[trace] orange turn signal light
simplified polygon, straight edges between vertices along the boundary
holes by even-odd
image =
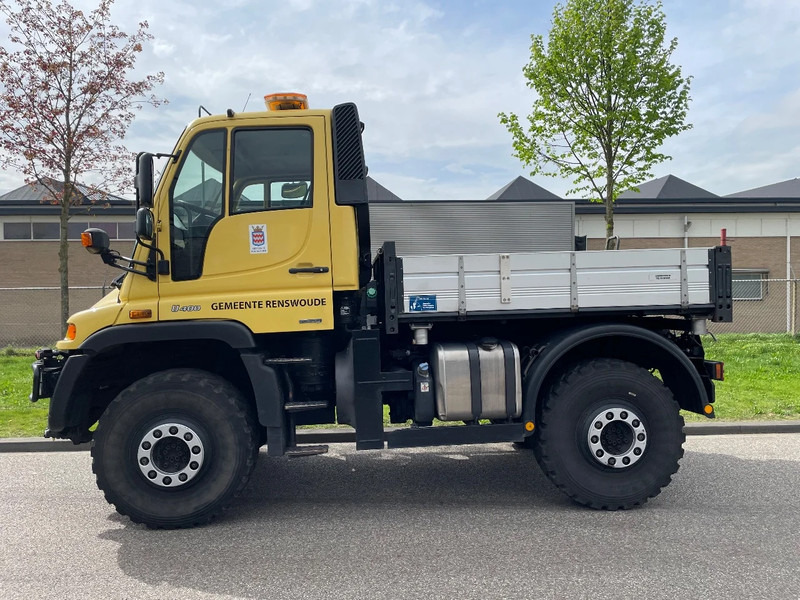
[[[89,232],[84,232],[82,233],[81,234],[81,240],[82,246],[88,248],[92,246],[93,245],[92,234]]]
[[[720,362],[719,362],[715,364],[715,375],[714,379],[719,381],[723,381],[724,379],[724,363]]]
[[[68,323],[65,339],[71,341],[75,339],[77,330],[76,329],[76,325],[72,323]]]
[[[704,409],[705,414],[709,415],[713,413],[713,406],[709,404],[707,404],[708,405],[705,405],[703,411]]]
[[[129,318],[133,320],[136,319],[148,319],[152,318],[152,309],[134,309],[129,311]]]
[[[704,363],[706,373],[709,378],[713,380],[722,381],[724,380],[724,363],[720,361],[710,361],[706,360]]]
[[[526,431],[530,432],[534,430],[535,426],[534,423],[529,421],[525,423],[525,427]]]

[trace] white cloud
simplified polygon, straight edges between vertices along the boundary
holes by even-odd
[[[533,96],[520,73],[529,56],[530,33],[546,33],[554,2],[458,2],[359,0],[290,0],[286,2],[235,0],[200,5],[184,0],[117,0],[111,14],[123,30],[132,31],[138,22],[146,19],[155,38],[137,63],[137,76],[163,70],[167,79],[158,93],[171,100],[167,107],[142,109],[125,142],[134,150],[167,151],[201,104],[214,112],[242,109],[249,95],[248,110],[260,108],[263,93],[294,90],[308,94],[312,107],[328,107],[340,102],[355,101],[366,124],[365,146],[373,177],[404,198],[483,198],[528,170],[512,157],[511,137],[495,116],[501,111],[527,115]],[[668,142],[664,149],[676,159],[655,169],[654,176],[672,173],[721,195],[798,176],[796,139],[800,139],[800,59],[795,48],[800,35],[800,15],[793,4],[780,1],[704,2],[673,0],[665,4],[669,35],[680,39],[675,59],[693,79],[690,119],[695,128]],[[565,194],[570,182],[538,177],[535,182],[558,194]],[[0,175],[0,192],[8,190],[12,175]],[[75,4],[91,9],[95,2],[81,0]]]

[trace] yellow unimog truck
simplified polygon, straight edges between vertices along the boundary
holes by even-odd
[[[112,249],[104,231],[90,228],[82,236],[83,246],[123,272],[113,291],[88,310],[73,315],[57,348],[37,351],[31,400],[51,397],[46,437],[92,443],[93,470],[108,501],[133,521],[160,528],[195,526],[216,517],[246,485],[262,445],[267,456],[318,454],[327,447],[297,445],[296,427],[307,424],[352,425],[358,450],[481,443],[512,442],[532,449],[544,473],[573,500],[590,507],[613,510],[633,507],[658,494],[678,468],[684,438],[680,408],[713,418],[714,380],[722,379],[722,364],[705,360],[701,337],[708,321],[731,321],[731,255],[728,247],[603,251],[513,252],[399,255],[389,240],[372,256],[361,123],[354,103],[309,111],[304,95],[268,95],[268,111],[203,117],[188,125],[170,155],[140,154],[137,159],[136,244],[129,258]],[[153,176],[154,155],[169,159],[156,187]],[[391,423],[407,425],[384,429],[384,409],[388,405]]]

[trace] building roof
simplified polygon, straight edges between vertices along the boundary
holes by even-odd
[[[487,198],[487,200],[560,200],[561,198],[553,193],[522,176],[519,176]]]
[[[371,203],[392,202],[399,202],[403,200],[398,196],[379,183],[368,175],[366,179],[368,201]]]
[[[633,199],[658,199],[663,200],[682,199],[715,198],[719,196],[706,190],[670,174],[666,176],[643,183],[638,186],[639,191],[629,190],[620,194],[619,198],[624,199],[630,198]]]
[[[800,178],[795,178],[784,181],[739,192],[727,195],[726,197],[733,198],[741,197],[758,198],[800,198]]]
[[[696,213],[775,213],[800,212],[800,198],[768,198],[746,197],[737,198],[723,197],[714,197],[710,198],[689,198],[665,201],[651,198],[619,198],[615,204],[614,214],[673,214]],[[605,204],[583,199],[575,199],[575,214],[605,214]]]
[[[50,193],[44,185],[37,183],[21,186],[0,196],[0,214],[11,215],[46,215],[59,214],[61,209],[58,204],[53,204],[50,200]],[[102,212],[109,215],[133,215],[133,201],[125,199],[115,195],[94,190],[79,183],[76,187],[81,195],[80,202],[69,210],[71,214],[84,214]],[[58,189],[63,188],[63,183],[52,180],[48,184]]]

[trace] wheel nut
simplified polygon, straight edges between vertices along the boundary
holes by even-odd
[[[146,457],[142,457],[140,460],[140,464],[144,466],[146,466],[148,463],[149,465],[149,459]]]
[[[176,435],[178,432],[178,428],[174,426],[172,426],[171,428],[170,426],[169,433],[172,435]]]
[[[185,482],[188,478],[187,474],[186,473],[182,473],[179,475],[179,479],[181,482]]]
[[[639,448],[635,448],[634,451],[633,451],[636,456],[640,456],[642,452],[643,451]]]
[[[631,424],[632,424],[633,427],[639,427],[641,423],[640,422],[638,419],[634,419]]]
[[[600,428],[601,430],[603,426],[601,422],[599,421],[597,421],[594,425],[595,428],[599,430]]]
[[[623,458],[622,461],[624,465],[629,465],[630,463],[630,458],[626,456],[626,457]]]
[[[163,433],[159,430],[157,429],[153,431],[153,437],[158,438],[162,437]]]
[[[616,463],[616,459],[613,457],[612,457],[608,459],[608,463],[610,466],[614,466]]]
[[[612,420],[614,415],[613,414],[612,412],[607,412],[606,415],[605,414],[607,420]]]
[[[591,437],[591,441],[593,444],[597,444],[599,441],[599,440],[598,436],[595,435]]]
[[[173,482],[172,481],[171,477],[166,476],[168,477],[164,477],[162,481],[164,485],[169,485]]]
[[[194,436],[190,433],[188,432],[183,435],[185,441],[191,441],[193,437]]]
[[[638,441],[644,441],[645,439],[645,434],[643,433],[639,433],[637,436]]]
[[[201,448],[198,446],[193,446],[191,452],[196,455],[200,453],[201,452]]]
[[[151,479],[155,479],[157,475],[156,471],[152,470],[148,472],[148,477]]]
[[[146,441],[145,440],[142,444],[142,449],[147,450],[148,450],[152,447],[151,446],[150,442]]]
[[[199,468],[199,464],[197,462],[193,461],[189,465],[191,469],[196,470]]]
[[[620,414],[620,418],[624,420],[628,418],[628,414],[626,411],[622,411]]]
[[[599,458],[603,456],[604,455],[604,451],[600,449],[599,448],[596,452],[596,456]]]

